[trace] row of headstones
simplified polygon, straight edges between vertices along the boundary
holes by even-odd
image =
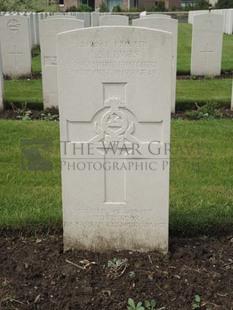
[[[56,35],[59,33],[84,27],[84,22],[75,18],[53,18],[51,17],[40,21],[40,35],[41,57],[42,71],[43,93],[44,108],[48,108],[52,106],[57,106],[58,104],[57,93],[58,95],[57,80],[56,43]],[[29,44],[26,44],[27,35],[25,35],[26,31],[21,31],[21,29],[26,28],[27,22],[27,18],[23,17],[15,19],[12,19],[10,15],[6,17],[2,17],[4,20],[5,29],[0,27],[0,36],[3,37],[4,35],[8,37],[8,41],[3,40],[2,48],[4,64],[4,74],[11,75],[20,75],[30,73],[31,63],[30,51]],[[173,33],[173,68],[172,72],[173,78],[171,111],[175,111],[176,74],[177,44],[177,25],[178,21],[170,18],[157,18],[149,17],[144,19],[142,18],[133,21],[133,26],[141,26],[158,29],[159,29]],[[128,17],[117,15],[105,15],[99,17],[99,25],[115,25],[128,26]],[[27,57],[28,62],[25,61]]]
[[[87,15],[84,13],[80,13],[72,12],[75,16],[71,15],[50,15],[47,13],[8,13],[7,11],[4,15],[0,15],[0,34],[2,54],[3,64],[3,74],[10,76],[18,76],[31,74],[31,48],[36,45],[40,44],[39,26],[39,22],[47,18],[52,19],[56,18],[75,19],[78,17],[83,20],[85,26],[90,26],[90,20],[87,19]]]
[[[211,9],[211,13],[216,14],[223,15],[223,32],[227,34],[233,34],[233,9],[216,9],[212,10]],[[194,22],[194,16],[202,14],[206,14],[209,12],[206,10],[199,10],[197,11],[189,11],[188,18],[188,23],[193,24]]]
[[[0,16],[13,16],[17,17],[20,16],[24,16],[28,17],[29,21],[28,20],[29,26],[30,42],[32,47],[36,45],[40,45],[39,26],[39,21],[47,18],[50,17],[57,18],[55,17],[64,18],[69,18],[71,17],[79,19],[84,21],[85,28],[86,27],[90,27],[91,25],[91,14],[87,12],[68,12],[64,13],[54,12],[55,13],[42,12],[38,13],[34,12],[0,12]]]
[[[192,58],[191,63],[191,73],[197,75],[202,75],[209,74],[216,75],[220,74],[221,68],[222,32],[222,15],[207,14],[205,15],[196,16],[193,28]],[[57,92],[58,94],[57,84],[56,35],[61,32],[72,30],[84,27],[84,22],[75,18],[55,18],[51,17],[40,21],[41,52],[41,56],[43,88],[44,108],[58,105]],[[7,35],[8,40],[2,40],[2,49],[4,74],[11,75],[19,75],[31,73],[31,62],[30,47],[27,31],[22,31],[22,29],[28,29],[28,19],[24,17],[12,18],[12,16],[9,16],[0,18],[5,22],[1,24],[0,31],[1,38]],[[139,26],[157,29],[170,32],[173,36],[173,53],[171,111],[175,112],[176,74],[177,46],[177,20],[171,19],[169,15],[158,16],[154,14],[147,17],[143,17],[133,21],[133,26]],[[117,25],[128,26],[128,17],[117,15],[105,15],[99,17],[99,25]]]
[[[102,16],[111,15],[111,13],[105,12],[107,13],[102,13],[97,11],[89,13],[90,12],[63,12],[65,13],[57,12],[52,13],[44,12],[37,13],[35,12],[0,12],[0,16],[27,16],[29,19],[29,27],[30,41],[31,47],[38,45],[40,45],[39,24],[40,20],[47,19],[45,18],[51,17],[58,18],[56,17],[63,18],[69,18],[71,17],[79,19],[84,21],[84,27],[90,27],[100,26],[100,21]],[[159,16],[169,16],[160,14],[162,15],[157,14]],[[156,14],[152,14],[153,16],[156,15]]]

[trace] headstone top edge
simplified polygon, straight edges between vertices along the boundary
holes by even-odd
[[[136,30],[137,31],[142,30],[146,30],[149,34],[149,32],[154,33],[168,35],[166,36],[170,37],[172,36],[171,32],[162,30],[145,27],[137,26],[133,26],[111,25],[109,26],[103,26],[93,27],[83,28],[67,31],[62,32],[58,34],[57,33],[57,38],[61,38],[68,35],[69,34],[73,34],[86,31],[85,32],[85,33],[90,32],[99,32],[103,30],[115,30],[126,29],[132,32]]]

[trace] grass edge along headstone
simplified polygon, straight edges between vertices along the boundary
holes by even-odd
[[[167,149],[170,139],[170,123],[171,81],[172,53],[172,35],[168,32],[136,27],[108,26],[78,30],[62,33],[57,36],[58,76],[62,179],[62,191],[64,246],[65,250],[73,248],[98,251],[117,250],[135,250],[142,251],[157,250],[167,253],[168,247],[169,174],[169,153]]]

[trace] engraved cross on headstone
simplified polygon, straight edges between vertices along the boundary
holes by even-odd
[[[14,60],[15,72],[19,71],[18,70],[18,66],[20,62],[19,60],[19,56],[23,55],[22,54],[22,52],[17,51],[17,47],[18,46],[14,45],[14,49],[13,52],[8,53],[14,57]]]
[[[204,50],[200,50],[200,53],[204,53],[203,56],[203,62],[205,63],[203,63],[206,68],[208,65],[208,58],[210,55],[210,54],[214,52],[213,50],[209,48],[209,44],[207,43],[206,42],[205,48]]]
[[[124,164],[126,165],[129,158],[133,161],[137,161],[137,155],[132,159],[132,151],[148,144],[148,130],[152,128],[154,129],[155,136],[150,138],[153,140],[158,132],[157,137],[159,136],[158,143],[162,143],[162,121],[140,121],[126,106],[125,98],[108,96],[104,102],[104,108],[97,112],[91,121],[73,121],[67,120],[68,141],[72,143],[90,143],[97,152],[103,163],[111,165],[111,169],[104,169],[104,202],[107,204],[127,204],[127,178],[126,180],[127,170],[118,168]],[[87,132],[93,132],[93,127],[95,135],[91,138],[86,136]],[[137,133],[140,133],[140,138],[137,137]],[[143,153],[142,155],[140,159],[143,159]],[[92,158],[92,160],[97,160],[96,158]]]

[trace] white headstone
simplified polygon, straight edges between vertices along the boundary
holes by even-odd
[[[58,34],[58,75],[61,143],[64,239],[64,249],[74,248],[103,251],[113,249],[141,250],[145,251],[156,249],[166,252],[168,248],[169,167],[169,154],[164,150],[170,139],[170,117],[172,49],[172,35],[166,32],[143,28],[115,26],[91,28]]]
[[[39,13],[32,12],[34,13],[32,13],[33,17],[33,25],[34,37],[35,41],[34,43],[35,45],[39,45],[40,44],[39,33]]]
[[[178,29],[178,21],[174,19],[161,18],[157,17],[156,18],[152,17],[148,17],[144,18],[141,18],[133,20],[132,23],[133,26],[145,27],[152,28],[165,31],[172,33],[173,39],[172,58],[173,56],[172,69],[172,78],[171,97],[171,113],[175,113],[176,91],[176,79],[177,57],[177,51]]]
[[[57,18],[62,19],[75,19],[76,17],[75,16],[65,15],[51,15],[47,16],[47,19],[59,19]]]
[[[226,33],[229,34],[233,34],[233,7],[232,9],[228,9],[227,11],[226,26]]]
[[[223,39],[223,16],[215,14],[207,13],[209,14],[198,15],[194,16],[194,19],[192,35],[192,42],[191,65],[191,75],[219,75],[221,72],[222,43]]]
[[[30,12],[29,14],[28,12],[29,23],[30,29],[31,41],[31,45],[33,48],[36,44],[36,40],[35,35],[36,37],[34,26],[34,17],[32,12]]]
[[[82,28],[84,27],[84,21],[81,21],[75,18],[66,19],[58,17],[56,18],[48,18],[40,21],[40,37],[41,55],[42,73],[43,95],[44,109],[49,108],[53,106],[58,106],[58,99],[57,76],[57,64],[56,41],[56,35],[61,32]]]
[[[99,26],[99,18],[102,16],[110,15],[110,13],[106,12],[108,13],[100,13],[97,11],[93,11],[95,12],[91,12],[91,27],[94,27]]]
[[[129,24],[129,18],[128,16],[116,15],[104,15],[106,16],[101,16],[99,19],[99,26],[103,26],[114,25],[128,26]]]
[[[162,14],[149,14],[144,17],[148,17],[161,18],[166,18],[170,19],[172,17],[169,15],[164,14],[160,13]]]
[[[10,76],[19,76],[24,75],[31,74],[31,50],[29,28],[29,21],[28,17],[19,16],[15,15],[15,16],[9,15],[11,16],[0,16],[0,36],[2,53],[3,71],[4,74]]]
[[[34,44],[34,36],[33,21],[32,19],[33,17],[31,12],[18,12],[17,15],[24,16],[28,17],[29,23],[29,37],[30,47],[33,48]]]
[[[1,50],[1,46],[0,48],[0,111],[4,109],[3,97],[4,93],[4,88],[3,73],[2,63]]]
[[[141,19],[141,17],[145,17],[147,15],[147,11],[142,11],[139,16]]]
[[[89,12],[70,12],[71,16],[75,16],[77,19],[84,20],[84,26],[86,27],[90,27],[91,25],[91,13]]]

